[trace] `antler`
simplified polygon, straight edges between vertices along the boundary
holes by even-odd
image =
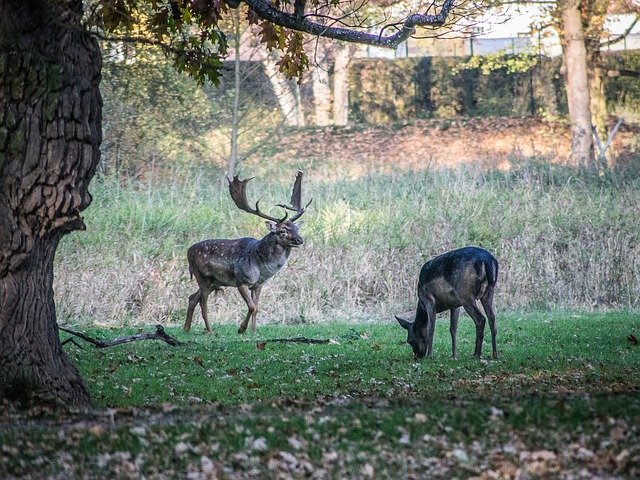
[[[244,180],[240,180],[237,175],[233,177],[233,181],[229,180],[229,189],[231,197],[238,208],[244,211],[258,216],[264,219],[279,223],[284,222],[287,218],[288,215],[286,211],[284,217],[280,218],[273,217],[260,211],[259,206],[259,199],[255,204],[255,209],[251,208],[248,203],[246,196],[246,185],[253,177]]]
[[[296,178],[294,182],[291,199],[290,201],[291,205],[278,204],[280,207],[296,212],[290,219],[291,222],[293,222],[299,218],[300,218],[312,201],[311,198],[304,208],[302,206],[301,201],[303,172],[299,169]]]

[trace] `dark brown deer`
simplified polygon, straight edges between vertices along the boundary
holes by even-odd
[[[240,181],[236,175],[229,183],[230,196],[238,208],[267,220],[266,225],[270,232],[260,240],[254,238],[224,239],[213,239],[202,241],[191,246],[188,250],[187,255],[190,274],[196,278],[199,289],[189,297],[187,315],[183,330],[189,332],[195,307],[200,304],[206,332],[211,332],[207,312],[207,300],[210,293],[220,291],[224,287],[236,287],[249,309],[237,332],[244,333],[251,318],[252,330],[255,334],[258,303],[262,286],[285,265],[292,249],[303,244],[303,240],[298,231],[300,224],[293,223],[299,219],[311,202],[303,207],[301,201],[302,179],[303,174],[300,170],[296,177],[291,198],[291,205],[277,205],[294,213],[289,219],[287,210],[281,219],[263,213],[259,208],[259,199],[255,204],[255,209],[249,206],[246,196],[246,186],[251,178]]]
[[[450,309],[450,332],[452,340],[452,357],[457,358],[456,336],[460,307],[464,308],[474,321],[476,328],[476,334],[474,356],[480,357],[486,320],[475,301],[479,299],[488,318],[492,337],[493,358],[497,358],[496,337],[496,324],[493,303],[494,292],[498,274],[498,262],[492,254],[481,248],[471,246],[450,251],[434,258],[424,264],[420,272],[418,284],[418,301],[414,323],[396,316],[397,321],[408,333],[407,343],[411,345],[416,358],[431,357],[435,325],[436,314]]]

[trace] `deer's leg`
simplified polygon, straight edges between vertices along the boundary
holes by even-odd
[[[248,311],[246,316],[240,326],[237,332],[241,334],[245,332],[249,321],[251,317],[256,310],[256,306],[253,300],[251,291],[247,285],[242,285],[238,287],[238,289],[248,308]]]
[[[259,299],[262,287],[261,286],[252,291],[252,299],[254,303],[255,309],[251,317],[252,333],[254,333],[255,335],[256,329],[256,320],[257,316]]]
[[[435,305],[428,305],[427,311],[428,313],[428,326],[427,349],[427,358],[432,358],[432,350],[434,338],[436,318]]]
[[[458,307],[450,310],[450,331],[452,343],[452,358],[457,358],[457,348],[456,339],[458,323],[460,312],[460,307]]]
[[[484,334],[484,329],[486,321],[485,317],[483,315],[477,306],[475,299],[472,299],[463,303],[463,307],[468,314],[470,315],[474,322],[476,327],[476,337],[474,355],[480,359],[481,353]]]
[[[211,331],[208,319],[208,304],[207,304],[209,293],[210,295],[210,290],[204,289],[201,288],[201,296],[200,300],[201,312],[204,320],[205,326],[205,332],[210,333]]]
[[[423,298],[419,298],[420,306],[426,314],[426,323],[419,326],[419,331],[426,343],[425,347],[427,359],[432,357],[432,351],[435,327],[436,314],[434,302],[429,298],[421,297]],[[418,318],[416,316],[416,322],[418,322]]]
[[[187,313],[185,323],[183,327],[183,331],[187,333],[189,332],[191,327],[194,310],[196,305],[200,303],[201,295],[201,291],[200,289],[189,297]]]
[[[480,300],[488,319],[492,338],[492,352],[493,358],[497,358],[497,347],[496,340],[497,330],[495,314],[492,306],[493,302],[494,290],[490,289],[485,296],[481,297]]]

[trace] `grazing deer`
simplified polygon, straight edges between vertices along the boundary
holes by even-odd
[[[492,337],[493,358],[497,358],[496,337],[496,322],[492,304],[498,273],[498,263],[494,256],[485,249],[470,246],[450,251],[434,258],[424,264],[420,272],[418,284],[418,301],[414,323],[395,316],[402,327],[408,331],[407,343],[411,345],[416,358],[431,357],[436,314],[450,309],[450,330],[452,341],[452,357],[457,358],[456,336],[460,307],[464,308],[474,321],[476,328],[476,335],[474,355],[480,358],[486,321],[475,301],[479,299],[488,318]]]
[[[207,314],[207,298],[212,291],[218,292],[224,287],[236,287],[247,305],[248,311],[237,332],[244,333],[251,318],[253,332],[255,333],[258,302],[262,286],[285,265],[292,249],[303,244],[303,240],[298,231],[301,222],[297,224],[293,223],[299,219],[311,202],[303,207],[301,203],[302,171],[298,171],[294,184],[290,206],[280,204],[277,206],[295,212],[289,219],[286,211],[282,218],[272,217],[259,210],[259,199],[255,204],[255,209],[249,206],[246,196],[246,185],[251,178],[240,181],[236,175],[229,183],[230,196],[238,208],[267,220],[266,225],[270,232],[260,240],[254,238],[224,239],[212,239],[202,241],[191,246],[187,253],[190,274],[196,278],[199,289],[189,297],[187,315],[183,330],[189,332],[195,307],[199,303],[207,332],[211,332]]]

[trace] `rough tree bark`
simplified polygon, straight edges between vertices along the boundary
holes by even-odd
[[[558,4],[563,29],[562,34],[564,50],[563,54],[564,66],[566,70],[566,86],[568,101],[569,114],[572,132],[572,151],[571,158],[574,163],[581,167],[592,167],[594,162],[591,122],[589,82],[587,66],[587,56],[580,7],[580,0],[562,0]]]
[[[65,2],[39,2],[27,0],[6,0],[0,3],[0,185],[0,398],[19,400],[47,398],[80,407],[90,405],[90,396],[78,371],[60,346],[53,293],[53,261],[59,241],[65,233],[85,228],[79,213],[91,203],[88,186],[98,163],[101,138],[101,99],[99,91],[101,56],[98,44],[79,24],[82,7],[82,0],[69,0]]]

